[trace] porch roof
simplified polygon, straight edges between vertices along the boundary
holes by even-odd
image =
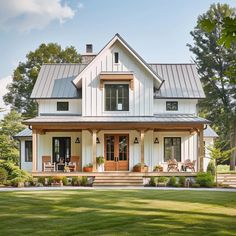
[[[37,124],[52,123],[56,124],[57,123],[97,123],[95,124],[102,123],[154,123],[158,124],[158,123],[162,124],[164,123],[168,124],[183,123],[190,123],[206,124],[210,123],[210,121],[192,114],[157,114],[153,116],[92,116],[94,117],[86,116],[68,115],[54,116],[50,115],[40,116],[27,120],[24,121],[25,124],[30,125]]]

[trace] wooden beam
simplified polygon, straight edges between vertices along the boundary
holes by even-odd
[[[37,172],[37,168],[38,156],[38,149],[37,134],[37,130],[33,129],[32,132],[32,172]]]
[[[96,146],[97,146],[96,142],[97,134],[97,130],[92,130],[92,158],[93,170],[95,173],[96,169]]]
[[[144,172],[144,141],[145,131],[143,128],[140,132],[140,136],[141,136],[140,140],[141,144],[141,172]]]
[[[204,148],[203,133],[203,127],[199,130],[198,135],[198,171],[203,172],[203,164],[204,152]]]

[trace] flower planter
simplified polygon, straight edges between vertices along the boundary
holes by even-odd
[[[52,188],[53,187],[62,187],[63,186],[63,182],[61,180],[60,182],[57,182],[51,183]]]
[[[92,172],[93,168],[94,167],[83,167],[83,172]]]
[[[163,172],[163,167],[161,167],[156,169],[155,168],[154,172]]]
[[[141,166],[134,166],[133,168],[133,172],[141,172]],[[144,172],[148,172],[148,166],[144,166]]]

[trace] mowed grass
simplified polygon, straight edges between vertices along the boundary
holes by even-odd
[[[57,236],[64,235],[175,235],[236,235],[236,192],[187,191],[136,190],[68,190],[68,191],[0,192],[0,235],[6,236],[21,235],[53,235]]]

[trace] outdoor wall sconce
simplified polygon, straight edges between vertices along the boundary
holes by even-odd
[[[154,141],[154,144],[159,144],[159,140],[157,136]]]
[[[99,144],[100,144],[100,141],[98,137],[96,139],[96,143]]]
[[[139,142],[137,137],[135,137],[134,142],[134,144],[138,144]]]
[[[77,137],[75,143],[80,143],[80,139],[81,138]]]

